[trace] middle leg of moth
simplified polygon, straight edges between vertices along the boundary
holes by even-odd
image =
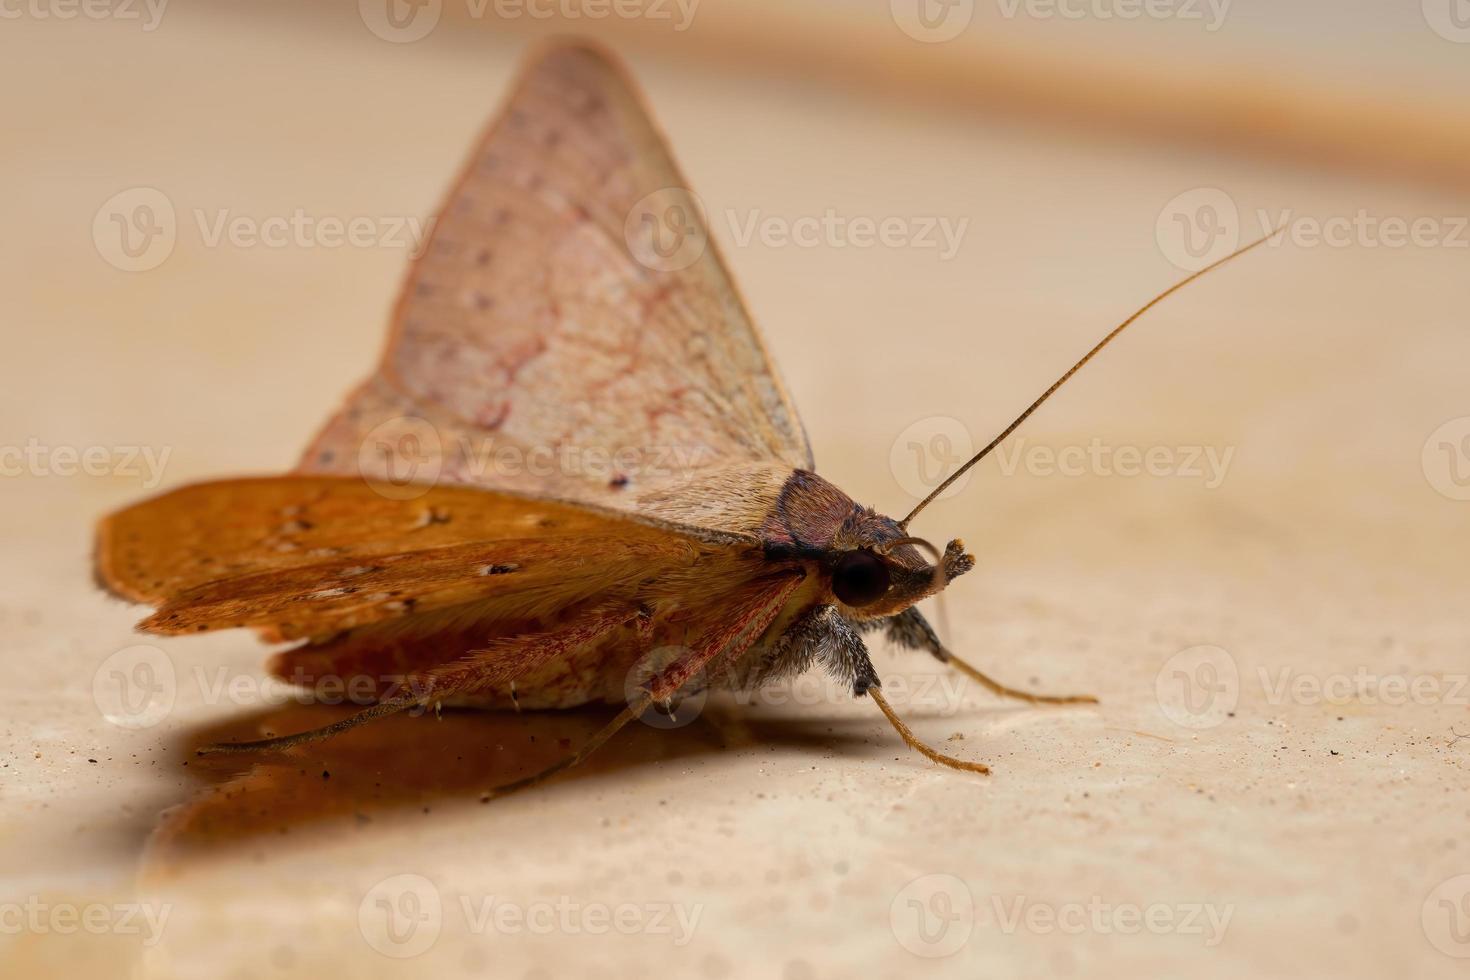
[[[863,629],[876,629],[882,626],[886,628],[886,635],[894,643],[902,647],[927,651],[940,661],[950,665],[999,696],[1017,699],[1036,704],[1097,704],[1099,699],[1090,695],[1052,696],[1034,694],[1007,686],[990,677],[972,665],[957,657],[945,647],[932,627],[916,607],[911,607],[902,613],[884,620],[867,621],[859,626]]]
[[[986,774],[991,771],[983,764],[959,759],[939,752],[920,740],[895,712],[882,692],[881,683],[858,629],[831,606],[821,606],[809,613],[793,630],[793,643],[801,647],[787,652],[790,657],[803,662],[819,661],[839,680],[851,685],[854,697],[869,696],[905,743],[935,763],[957,770]]]

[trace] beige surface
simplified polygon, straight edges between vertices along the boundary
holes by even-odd
[[[1088,975],[1463,976],[1470,944],[1470,840],[1470,739],[1470,629],[1463,613],[1470,503],[1448,497],[1470,464],[1426,443],[1442,423],[1469,416],[1466,247],[1304,247],[1299,238],[1224,271],[1161,309],[1027,427],[1028,446],[1203,447],[1234,452],[1226,477],[1005,474],[999,460],[917,523],[920,534],[965,536],[981,565],[949,592],[956,647],[1016,683],[1099,694],[1100,710],[1038,710],[992,700],[920,659],[878,651],[894,700],[924,736],[995,767],[989,780],[938,771],[903,750],[876,712],[811,680],[756,707],[716,702],[688,729],[627,732],[584,769],[534,793],[482,807],[477,791],[582,739],[601,714],[392,720],[307,752],[289,764],[198,763],[188,750],[204,739],[337,717],[333,708],[262,704],[260,648],[244,633],[156,643],[177,698],[157,726],[131,731],[101,717],[138,613],[91,590],[86,556],[93,517],[144,492],[145,477],[24,475],[0,483],[0,650],[10,668],[0,792],[0,957],[17,976],[43,967],[94,976],[558,976],[837,977]],[[516,41],[390,47],[358,32],[292,31],[182,8],[146,39],[124,23],[19,22],[5,38],[7,231],[0,239],[6,355],[0,362],[0,444],[168,450],[164,481],[284,468],[317,422],[376,356],[403,249],[207,246],[193,214],[424,216],[509,75]],[[1165,204],[1196,187],[1226,188],[1254,232],[1258,207],[1304,215],[1463,216],[1465,199],[1216,157],[1079,142],[1064,133],[848,97],[833,89],[705,72],[650,56],[634,65],[711,213],[969,218],[961,249],[949,262],[927,249],[740,246],[721,221],[715,227],[802,408],[825,476],[889,512],[907,509],[904,430],[928,437],[948,415],[985,439],[1110,323],[1177,275],[1155,230]],[[136,185],[161,189],[181,215],[178,246],[156,270],[127,274],[102,261],[90,232],[99,205]],[[135,917],[90,936],[52,918],[11,928],[29,909],[78,910],[96,902],[169,915],[155,944]],[[1179,676],[1212,679],[1176,654],[1206,645],[1226,687],[1202,716],[1184,711]],[[664,931],[587,933],[622,903],[656,909]],[[549,931],[478,918],[490,902],[556,913]],[[1175,925],[1138,931],[1128,914],[1157,906]],[[911,900],[927,900],[929,933],[916,931]],[[699,919],[679,946],[678,912]],[[1210,915],[1229,924],[1209,946]]]

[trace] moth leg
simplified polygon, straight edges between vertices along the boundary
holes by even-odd
[[[580,749],[537,773],[496,787],[483,793],[479,799],[483,803],[534,786],[557,774],[582,762],[602,745],[613,735],[636,717],[640,716],[652,703],[652,698],[644,698],[621,711],[616,717],[591,737]]]
[[[642,695],[593,736],[582,748],[535,774],[494,788],[482,794],[481,801],[486,802],[535,785],[582,762],[614,734],[657,702],[663,702],[675,695],[706,666],[721,656],[734,660],[747,650],[776,617],[785,601],[804,576],[783,576],[758,583],[743,596],[738,593],[731,609],[718,608],[719,618],[702,630],[693,648],[645,682]]]
[[[839,615],[833,606],[824,606],[818,611],[809,628],[815,633],[810,641],[816,648],[815,655],[836,679],[851,685],[854,697],[860,697],[879,684],[879,679],[858,629],[855,625]]]
[[[814,627],[823,630],[818,656],[832,672],[852,683],[854,697],[870,696],[906,744],[934,762],[957,770],[987,774],[990,768],[980,763],[968,762],[941,753],[921,741],[896,714],[881,691],[881,684],[859,631],[860,627],[838,615],[833,607],[826,607]]]
[[[1017,699],[1036,704],[1097,704],[1099,699],[1090,695],[1056,696],[1039,695],[1009,687],[990,677],[972,665],[954,655],[942,642],[932,627],[917,608],[911,607],[903,612],[886,620],[886,634],[891,641],[903,647],[928,651],[940,661],[950,665],[999,696]]]
[[[597,640],[618,627],[642,616],[639,610],[601,608],[559,630],[502,638],[491,642],[485,649],[469,651],[464,657],[421,673],[408,675],[403,685],[409,693],[392,697],[327,726],[298,733],[257,740],[203,746],[196,750],[198,755],[280,750],[330,737],[378,718],[429,704],[529,672],[556,657]]]
[[[991,773],[989,767],[977,762],[970,762],[940,753],[920,740],[897,715],[881,692],[881,686],[875,683],[868,691],[868,693],[906,744],[932,761],[956,770],[987,774]]]
[[[400,698],[377,703],[337,722],[323,727],[289,735],[242,742],[209,744],[196,749],[196,755],[282,750],[297,745],[328,738],[367,722],[417,706],[423,702],[415,698]]]

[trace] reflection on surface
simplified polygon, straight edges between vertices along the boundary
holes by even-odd
[[[307,824],[347,821],[360,827],[386,811],[431,810],[438,801],[476,802],[486,790],[545,768],[572,751],[611,717],[611,708],[548,713],[510,713],[445,710],[442,715],[390,716],[328,739],[284,751],[245,755],[193,756],[189,770],[213,784],[209,791],[165,815],[154,842],[176,850],[211,848],[263,834],[287,834]],[[632,726],[580,767],[560,777],[569,782],[605,775],[627,766],[715,747],[709,727],[696,723],[673,734]],[[188,733],[183,749],[192,754],[197,746],[311,729],[339,720],[352,709],[294,705]]]
[[[328,739],[279,752],[196,756],[197,746],[308,730],[341,719],[351,708],[291,705],[190,731],[181,740],[179,751],[188,755],[187,770],[210,785],[190,801],[163,812],[148,849],[152,871],[193,854],[305,830],[367,829],[379,818],[431,813],[438,804],[477,804],[486,790],[537,772],[577,749],[616,712],[611,706],[570,711],[511,713],[446,709],[441,715],[389,716]],[[637,723],[625,727],[586,762],[525,793],[577,791],[577,784],[596,781],[600,788],[626,770],[751,746],[783,747],[812,752],[813,763],[833,752],[858,752],[871,742],[872,724],[862,718],[774,717],[763,711],[715,697],[697,719],[671,730]],[[671,769],[667,779],[677,782],[680,772]]]

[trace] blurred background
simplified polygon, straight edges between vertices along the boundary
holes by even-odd
[[[6,344],[0,367],[0,653],[11,670],[0,783],[0,953],[18,974],[269,977],[319,974],[546,977],[669,967],[686,976],[790,978],[1158,973],[1461,976],[1470,951],[1469,628],[1462,611],[1470,510],[1470,4],[1464,0],[285,0],[1,0],[0,307]],[[146,493],[214,475],[280,472],[380,353],[394,294],[450,180],[534,42],[552,34],[591,36],[622,56],[646,92],[803,414],[822,473],[861,501],[900,515],[1113,325],[1179,277],[1274,227],[1284,234],[1154,311],[915,528],[930,538],[965,537],[981,566],[951,591],[952,641],[989,671],[1029,687],[1097,692],[1099,711],[1035,710],[962,688],[908,706],[921,735],[997,768],[984,784],[933,770],[902,751],[870,706],[840,699],[718,708],[685,733],[634,732],[587,772],[500,807],[480,808],[476,794],[533,730],[543,746],[584,737],[597,714],[502,722],[449,714],[436,730],[393,722],[285,764],[190,764],[190,746],[264,711],[283,726],[307,709],[256,692],[263,650],[242,633],[179,639],[137,654],[133,610],[92,590],[87,562],[95,517]],[[103,691],[119,664],[168,672],[169,710],[145,724],[120,724]],[[939,668],[883,649],[880,668],[924,691]],[[498,901],[524,918],[543,907],[579,909],[544,930],[486,917]],[[588,916],[629,902],[643,927],[597,931]],[[1159,907],[1161,926],[1128,926],[1128,915]]]

